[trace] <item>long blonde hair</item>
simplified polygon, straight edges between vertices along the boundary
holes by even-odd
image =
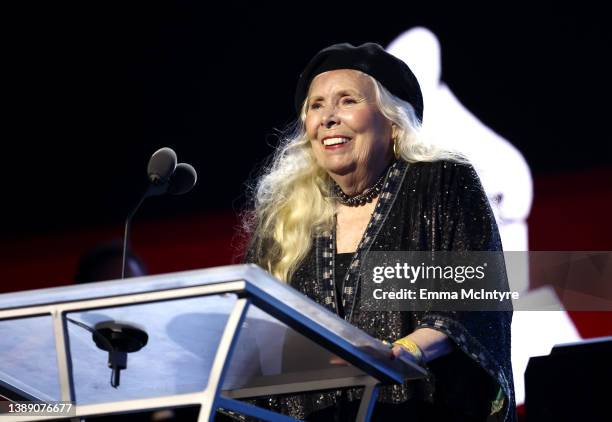
[[[332,230],[337,203],[331,194],[332,182],[326,171],[319,167],[314,157],[304,125],[307,99],[302,107],[299,118],[285,133],[269,165],[264,168],[255,184],[251,187],[252,211],[244,217],[244,226],[250,237],[247,255],[248,260],[258,264],[282,281],[288,282],[299,265],[309,252],[314,237]],[[366,75],[374,83],[377,106],[383,115],[397,126],[397,142],[400,158],[409,162],[445,160],[461,160],[461,156],[456,152],[441,149],[426,141],[419,135],[420,123],[412,106],[392,94],[371,76]]]

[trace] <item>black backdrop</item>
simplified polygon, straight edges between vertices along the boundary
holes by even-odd
[[[325,2],[302,2],[284,6],[191,2],[71,2],[20,5],[4,13],[6,33],[3,60],[3,207],[2,233],[9,236],[49,230],[120,222],[144,182],[146,164],[151,152],[162,146],[174,147],[180,160],[191,162],[199,172],[199,184],[193,193],[180,198],[151,200],[142,211],[142,217],[168,217],[187,213],[240,208],[243,201],[244,182],[276,142],[274,129],[283,127],[294,117],[292,102],[296,78],[308,59],[318,50],[334,42],[378,42],[385,45],[408,28],[421,24],[436,32],[442,44],[444,81],[471,111],[522,151],[536,175],[563,173],[610,166],[609,72],[610,30],[602,11],[573,8],[501,6],[444,8],[442,4],[412,5],[408,2],[332,5]]]

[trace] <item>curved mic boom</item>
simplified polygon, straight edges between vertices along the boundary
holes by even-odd
[[[129,232],[131,221],[133,217],[145,198],[152,196],[161,195],[168,193],[179,195],[189,192],[195,186],[197,179],[197,174],[195,170],[191,165],[184,163],[177,164],[177,157],[175,152],[171,148],[165,147],[156,151],[151,157],[147,167],[147,171],[150,183],[137,204],[128,215],[125,222],[124,229],[121,278],[125,278],[126,264],[126,256],[129,237]]]

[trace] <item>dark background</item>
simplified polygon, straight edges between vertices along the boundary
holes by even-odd
[[[319,2],[278,8],[224,2],[211,6],[198,1],[184,2],[75,2],[34,5],[15,13],[4,56],[5,151],[3,233],[24,234],[44,230],[119,222],[139,191],[149,155],[161,146],[173,146],[181,159],[193,163],[201,179],[195,191],[187,197],[151,201],[142,209],[142,216],[175,216],[186,212],[236,209],[242,202],[243,185],[252,169],[268,155],[276,141],[275,131],[293,119],[293,91],[298,74],[314,52],[332,43],[374,41],[385,45],[411,26],[424,25],[439,35],[443,54],[443,78],[466,107],[523,152],[535,175],[610,166],[609,108],[610,32],[603,16],[596,11],[510,7],[445,9],[438,4],[400,7],[375,2],[368,6],[333,5]]]
[[[199,185],[188,195],[147,200],[134,221],[134,248],[148,261],[151,273],[230,263],[235,250],[232,238],[237,223],[236,212],[244,206],[245,183],[255,168],[269,155],[277,141],[276,131],[294,119],[293,94],[298,75],[313,54],[334,42],[376,42],[386,45],[406,29],[422,24],[437,34],[442,46],[442,77],[462,103],[487,125],[513,143],[525,156],[534,174],[535,196],[530,225],[530,244],[533,249],[611,249],[609,211],[611,207],[610,86],[610,29],[604,12],[581,7],[497,5],[493,7],[457,6],[450,8],[441,3],[373,2],[364,5],[321,2],[305,2],[281,6],[191,1],[148,2],[70,2],[15,5],[4,13],[6,32],[3,55],[3,181],[0,244],[3,291],[69,283],[79,255],[97,243],[120,236],[123,218],[142,190],[150,154],[164,145],[174,148],[180,160],[192,163],[199,173]]]

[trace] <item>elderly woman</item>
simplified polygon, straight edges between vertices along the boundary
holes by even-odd
[[[515,417],[510,356],[510,312],[377,312],[362,310],[360,302],[360,265],[370,251],[501,251],[499,235],[485,195],[474,169],[457,155],[426,144],[418,133],[423,113],[423,102],[418,82],[406,64],[387,53],[377,44],[368,43],[357,47],[347,44],[334,45],[319,52],[309,63],[300,77],[295,99],[299,118],[292,133],[285,137],[270,165],[259,179],[254,191],[254,211],[249,221],[251,237],[246,259],[257,264],[338,315],[371,335],[394,344],[390,357],[404,355],[426,366],[432,375],[425,381],[382,388],[374,412],[374,420],[403,417],[413,421],[485,421],[492,415],[495,420],[513,421]],[[344,392],[319,392],[272,399],[269,404],[278,411],[307,420],[341,420],[355,418],[360,390],[349,390]]]

